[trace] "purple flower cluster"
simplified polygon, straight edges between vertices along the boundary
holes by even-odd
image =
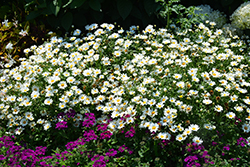
[[[109,149],[109,152],[106,153],[106,156],[112,157],[116,155],[117,153],[117,151],[113,149]]]
[[[190,142],[187,146],[187,151],[191,154],[184,159],[185,163],[185,167],[189,167],[196,166],[198,167],[202,165],[199,163],[200,159],[202,163],[203,161],[206,163],[214,164],[214,162],[209,161],[210,156],[207,151],[204,151],[204,146],[202,145],[198,145],[195,143],[190,144]],[[201,151],[201,155],[200,153],[196,153],[196,151],[197,151],[199,150]]]
[[[83,135],[84,139],[84,140],[88,142],[92,140],[95,140],[99,137],[95,134],[94,130],[88,130],[90,131],[85,131]]]
[[[108,160],[106,160],[105,161],[104,156],[96,155],[90,159],[92,160],[90,161],[95,161],[93,165],[93,167],[105,167],[106,166],[106,162],[108,162]]]
[[[87,127],[92,127],[96,122],[95,117],[93,113],[85,113],[86,116],[84,122],[83,120],[82,126]]]
[[[76,114],[76,113],[73,109],[69,109],[66,113],[62,112],[57,115],[58,118],[61,118],[65,116],[65,114],[68,118],[72,117],[73,118]]]
[[[61,153],[57,153],[52,156],[46,156],[42,157],[42,155],[45,155],[46,147],[36,147],[36,150],[34,151],[30,149],[26,149],[21,146],[16,146],[11,137],[3,136],[5,137],[0,138],[1,144],[0,142],[0,147],[4,146],[9,149],[6,151],[6,155],[0,155],[0,163],[4,160],[8,159],[8,166],[19,166],[24,165],[30,167],[36,166],[38,165],[43,167],[52,165],[48,162],[55,159],[57,165],[60,165],[58,160],[62,161],[66,161],[71,154],[69,151],[73,151],[73,149],[90,141],[95,140],[98,138],[94,130],[90,129],[90,130],[84,132],[83,137],[75,141],[70,142],[65,145],[67,149]],[[104,156],[98,156],[93,157],[94,152],[88,151],[80,152],[81,154],[86,153],[88,158],[92,157],[91,161],[95,161],[93,165],[95,167],[104,167],[108,161],[104,159]],[[118,151],[123,152],[126,150],[130,155],[134,152],[132,150],[124,145],[121,145],[118,150],[110,149],[106,154],[106,156],[111,157],[115,157],[118,153]],[[90,113],[85,113],[86,116],[83,122],[83,126],[87,127],[91,127],[96,123],[94,114]],[[97,131],[104,131],[100,135],[100,139],[110,138],[112,134],[111,132],[106,130],[108,125],[109,124],[102,124],[97,126]],[[56,129],[62,129],[67,128],[67,122],[61,121],[56,124]],[[128,135],[135,133],[134,127],[131,127]],[[69,118],[70,117],[74,116],[74,109],[70,113],[66,114]],[[80,165],[80,163],[76,161],[75,165]],[[61,117],[66,115],[60,114]]]
[[[125,133],[125,137],[128,138],[132,138],[133,137],[135,133],[135,129],[132,127],[131,126],[130,130]]]
[[[65,129],[69,126],[67,126],[67,122],[63,121],[59,122],[56,124],[56,129],[61,130]]]
[[[132,154],[134,152],[132,150],[124,145],[121,146],[117,149],[121,152],[124,152],[126,150],[130,153],[128,154]]]
[[[242,137],[240,137],[237,141],[237,145],[239,145],[243,147],[248,144],[248,141]]]
[[[107,129],[108,126],[109,125],[104,123],[100,125],[97,125],[97,131],[101,131],[99,130],[104,131]]]
[[[79,145],[83,145],[87,142],[84,141],[84,139],[80,138],[78,140],[74,141],[72,141],[66,144],[65,146],[67,149],[72,151],[73,149],[78,147]]]
[[[18,166],[16,167],[23,165],[31,167],[35,167],[37,163],[38,162],[44,158],[39,155],[45,155],[46,147],[41,147],[43,146],[38,147],[37,146],[35,151],[30,149],[25,149],[21,146],[16,146],[14,142],[12,140],[13,136],[12,138],[8,136],[4,136],[0,138],[0,146],[1,148],[4,147],[8,149],[6,152],[6,155],[0,155],[0,161],[2,161],[8,159],[8,166]],[[46,166],[45,165],[42,165],[42,166]],[[46,165],[47,166],[49,166],[50,165]]]
[[[110,139],[112,135],[113,134],[109,131],[105,131],[100,134],[100,139]]]

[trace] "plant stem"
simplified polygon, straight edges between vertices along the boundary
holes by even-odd
[[[155,156],[158,157],[158,152],[156,140],[154,140],[154,148]]]
[[[168,11],[167,12],[167,28],[169,28],[169,24],[170,16],[169,3],[167,6]]]

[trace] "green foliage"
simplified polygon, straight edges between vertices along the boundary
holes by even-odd
[[[199,9],[193,6],[187,7],[186,7],[181,4],[174,4],[180,2],[180,0],[170,0],[166,2],[167,1],[161,0],[156,0],[156,2],[160,2],[162,6],[161,11],[160,9],[159,15],[167,20],[167,28],[169,28],[170,24],[174,22],[179,23],[181,28],[189,28],[194,24],[200,23],[201,21],[199,15],[195,14],[194,10],[198,10]],[[174,13],[176,16],[174,20],[172,16]],[[191,16],[193,17],[190,17]]]
[[[63,28],[64,31],[68,31],[72,25],[77,27],[83,29],[83,27],[94,22],[99,23],[108,22],[106,23],[115,22],[126,28],[134,24],[144,27],[150,23],[153,23],[157,25],[165,25],[165,20],[157,17],[157,13],[161,6],[153,0],[140,0],[136,1],[132,0],[119,0],[115,1],[107,0],[49,0],[28,0],[25,5],[25,9],[27,14],[26,20],[31,20],[39,18],[46,20],[48,24],[54,28]]]
[[[210,5],[213,9],[218,10],[224,13],[228,16],[229,16],[244,2],[249,1],[247,0],[198,0],[186,1],[184,0],[180,3],[187,7],[191,6],[195,5],[193,6],[206,5],[204,4]]]

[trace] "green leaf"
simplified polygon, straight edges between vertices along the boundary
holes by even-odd
[[[84,15],[81,15],[77,13],[75,13],[73,17],[73,24],[80,27],[85,26],[87,23],[87,21]],[[80,20],[82,21],[79,21]]]
[[[139,9],[135,6],[133,6],[133,8],[131,12],[131,15],[139,19],[143,18],[142,17],[142,15]]]
[[[60,10],[62,4],[62,0],[53,0],[53,4],[51,5],[51,9],[53,12],[55,16],[57,16]]]
[[[99,1],[97,0],[90,0],[89,2],[89,6],[94,10],[96,11],[100,11],[101,7],[101,5]]]
[[[61,20],[61,24],[63,28],[64,28],[67,32],[72,24],[73,20],[73,16],[71,12],[67,12],[61,19],[60,22]]]
[[[73,1],[70,5],[70,7],[71,9],[81,7],[79,6],[83,6],[81,5],[87,0],[73,0]]]
[[[223,6],[227,6],[231,5],[234,1],[235,0],[221,0],[222,7]]]
[[[133,7],[133,5],[131,1],[127,0],[117,0],[117,5],[118,11],[120,15],[123,19],[124,21],[130,13]]]
[[[38,8],[46,8],[47,6],[47,4],[45,0],[44,2],[39,5]]]
[[[40,15],[40,11],[33,11],[29,13],[30,14],[26,16],[27,21],[28,20],[30,20],[34,19]]]
[[[71,4],[73,0],[69,0],[64,6],[63,4],[63,8],[64,8]]]
[[[145,9],[149,17],[150,16],[151,16],[156,9],[158,5],[157,4],[155,1],[149,0],[145,0],[143,1],[144,5],[143,3],[144,7],[144,9]]]
[[[27,3],[26,3],[24,7],[25,10],[27,10],[27,9],[30,5],[35,4],[35,1],[31,1]],[[39,6],[40,6],[40,5],[39,4]]]
[[[101,20],[103,17],[103,13],[101,12],[93,11],[92,9],[91,13],[91,17],[92,15],[93,17],[97,22],[101,21]]]

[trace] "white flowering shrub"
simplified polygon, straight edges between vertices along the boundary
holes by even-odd
[[[198,14],[202,14],[206,17],[202,18],[202,19],[204,22],[208,20],[209,21],[211,25],[215,26],[217,28],[222,28],[224,24],[226,24],[227,21],[226,16],[225,14],[217,10],[213,10],[209,5],[201,5],[196,7],[200,9],[201,10],[196,10],[195,13]]]
[[[216,130],[232,135],[250,133],[250,117],[249,78],[248,74],[249,68],[249,59],[246,55],[246,46],[236,35],[231,38],[225,38],[223,30],[211,28],[202,23],[193,30],[177,31],[177,28],[169,29],[156,29],[151,24],[140,33],[135,25],[128,31],[121,30],[115,31],[113,24],[93,24],[85,27],[89,32],[87,36],[81,37],[81,31],[76,29],[71,38],[63,38],[53,37],[50,41],[40,46],[33,46],[24,51],[30,55],[29,59],[21,59],[21,65],[11,70],[5,69],[0,79],[2,87],[0,92],[5,95],[0,100],[1,124],[5,126],[9,135],[14,135],[18,138],[26,134],[33,136],[54,132],[56,123],[63,121],[71,121],[73,127],[78,127],[83,118],[82,113],[93,112],[98,118],[97,124],[108,123],[108,130],[113,133],[119,132],[123,128],[132,124],[138,124],[138,128],[148,130],[153,138],[169,140],[173,137],[176,142],[193,141],[199,144],[203,142],[210,142],[212,136],[216,134]],[[71,109],[77,113],[71,118],[58,113],[65,113]],[[113,120],[108,122],[108,118]]]
[[[222,28],[226,35],[230,37],[235,36],[237,35],[242,37],[243,33],[243,30],[242,30],[234,25],[230,23],[223,25],[223,27]]]
[[[250,29],[250,2],[248,1],[249,2],[245,2],[238,7],[230,17],[230,19],[232,22],[232,24],[239,28],[244,30],[245,29]]]

